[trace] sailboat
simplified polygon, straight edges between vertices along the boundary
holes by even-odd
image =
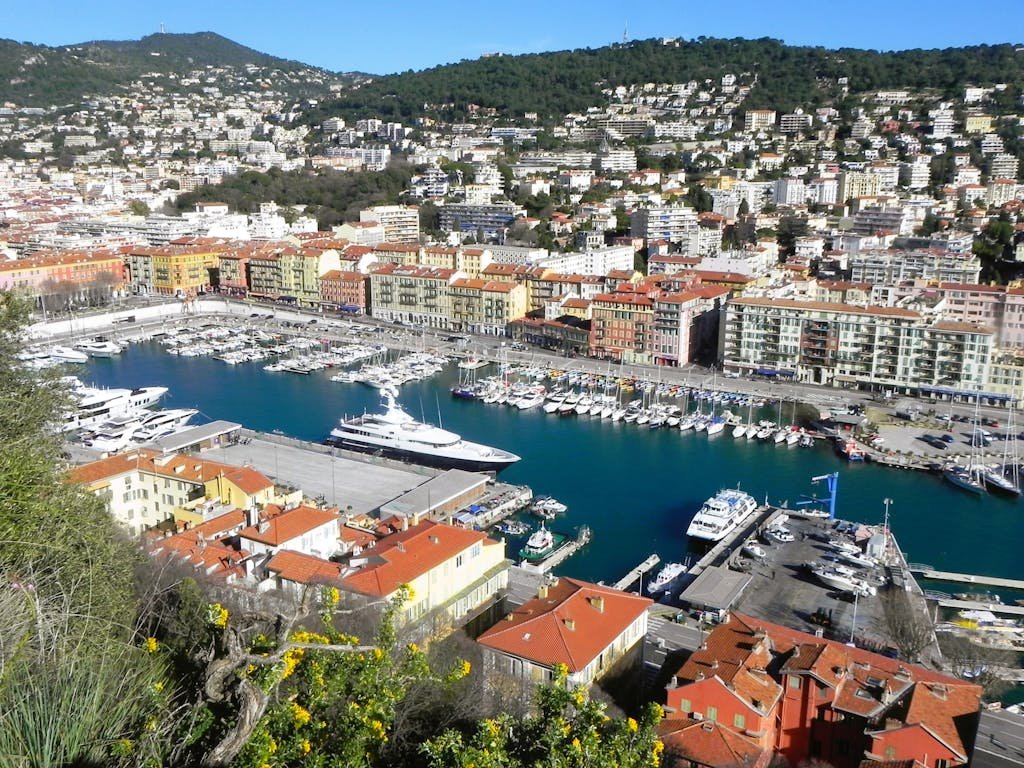
[[[1001,463],[993,467],[985,467],[982,474],[982,478],[987,489],[996,493],[1011,496],[1020,496],[1021,492],[1017,451],[1017,434],[1014,421],[1014,402],[1011,394],[1006,426],[1006,439],[1004,443],[1004,451]]]
[[[965,491],[979,495],[985,493],[984,469],[977,455],[978,446],[982,443],[982,438],[979,414],[980,404],[976,397],[975,417],[973,421],[973,430],[971,434],[971,453],[967,465],[949,464],[943,470],[943,477],[949,482]]]

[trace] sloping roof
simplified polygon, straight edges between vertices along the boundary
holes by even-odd
[[[340,518],[337,509],[324,509],[303,505],[287,510],[282,510],[275,505],[265,505],[262,514],[266,517],[260,524],[248,527],[239,532],[240,538],[258,542],[271,546],[281,546],[317,528]]]
[[[380,540],[373,549],[371,560],[359,570],[344,579],[344,587],[363,594],[384,597],[393,594],[400,586],[411,582],[471,548],[475,544],[502,546],[489,538],[485,533],[429,521],[424,521],[406,530],[395,533]]]
[[[309,555],[289,550],[281,550],[274,554],[267,564],[267,569],[272,572],[289,581],[304,584],[321,584],[338,582],[344,567],[340,564]]]
[[[545,666],[563,663],[573,672],[581,672],[643,613],[653,601],[609,588],[563,577],[547,589],[547,595],[529,601],[480,636],[477,641],[486,647]]]
[[[709,721],[667,720],[657,726],[658,733],[665,745],[668,765],[683,764],[687,761],[711,768],[760,768],[768,763],[772,753],[759,747],[751,741],[727,726]]]

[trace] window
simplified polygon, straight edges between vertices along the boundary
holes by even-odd
[[[481,554],[482,550],[482,546],[479,542],[475,544],[471,549],[470,558],[476,558]]]
[[[455,565],[457,568],[462,566],[464,561],[464,554],[460,554],[456,557],[456,561]]]
[[[682,712],[686,713],[690,713],[692,710],[692,704],[691,700],[687,699],[681,699],[680,705]]]
[[[717,722],[717,708],[713,706],[708,706],[707,708],[706,719],[712,722]]]
[[[801,677],[794,675],[789,675],[788,678],[788,685],[790,689],[796,690],[801,688]]]
[[[745,716],[741,714],[735,714],[733,722],[734,727],[738,730],[745,730]]]

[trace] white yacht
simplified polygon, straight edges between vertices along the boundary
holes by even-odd
[[[84,353],[69,347],[57,345],[52,347],[48,351],[48,355],[51,360],[56,363],[74,363],[79,364],[87,362],[88,356]]]
[[[112,357],[122,353],[122,347],[113,341],[102,339],[95,339],[81,342],[75,345],[77,349],[91,357]]]
[[[459,468],[474,471],[499,471],[520,460],[519,456],[504,450],[464,440],[459,435],[429,424],[416,421],[397,404],[395,390],[385,387],[382,392],[384,413],[368,414],[349,419],[342,419],[338,427],[331,431],[329,442],[351,449],[388,455],[446,468]]]
[[[861,597],[876,596],[877,588],[873,585],[857,577],[853,570],[840,565],[812,567],[812,572],[818,580],[828,587],[844,592],[854,594]]]
[[[102,389],[82,385],[72,389],[73,409],[65,414],[62,429],[68,431],[83,429],[95,429],[104,422],[114,417],[139,411],[157,403],[167,392],[167,387],[145,387],[133,389]]]
[[[135,432],[132,439],[136,442],[147,442],[172,433],[183,427],[198,413],[198,409],[186,408],[180,409],[169,409],[151,412],[145,412],[142,417],[139,429]]]
[[[686,533],[687,537],[702,539],[715,542],[720,541],[751,515],[757,508],[757,503],[752,496],[736,489],[726,489],[707,500],[691,521]]]
[[[544,402],[544,397],[543,393],[533,393],[524,396],[515,401],[516,407],[521,410],[526,410],[541,406]]]

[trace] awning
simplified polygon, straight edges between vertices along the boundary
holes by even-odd
[[[958,397],[969,398],[983,398],[1001,401],[1007,401],[1011,399],[1011,395],[968,390],[962,390],[946,387],[941,387],[921,386],[919,390],[923,393],[935,394]]]

